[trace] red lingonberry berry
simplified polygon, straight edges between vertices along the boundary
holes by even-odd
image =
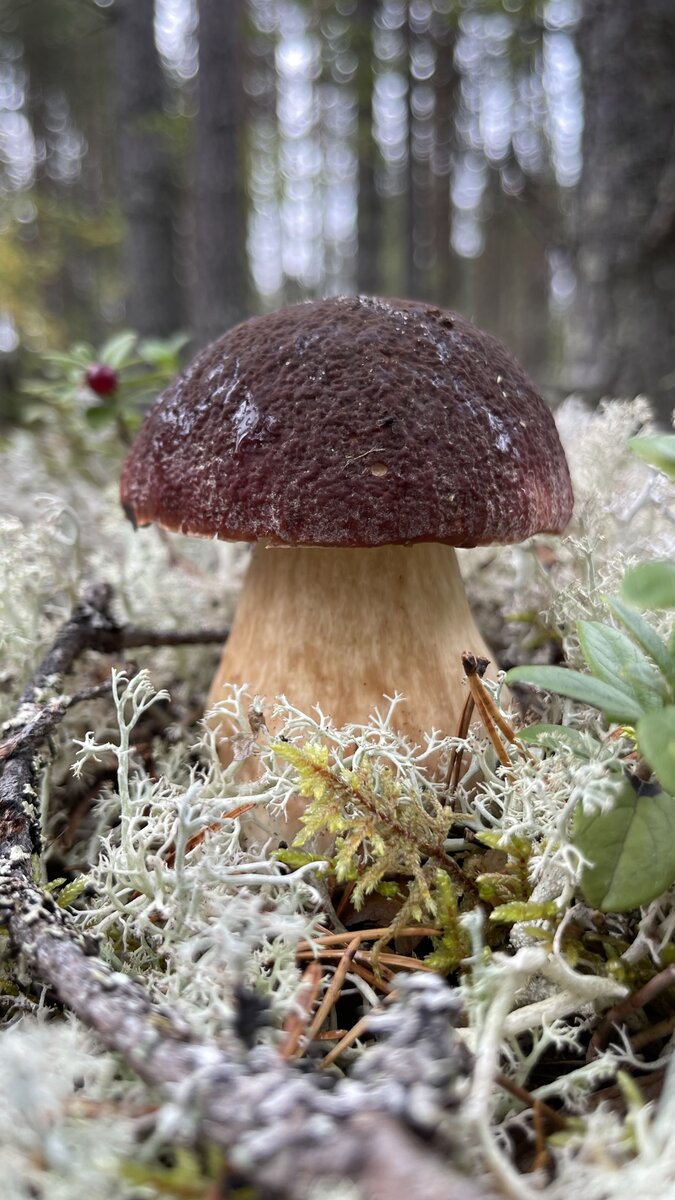
[[[117,390],[118,384],[118,379],[117,372],[112,368],[105,364],[91,364],[86,370],[85,379],[86,383],[90,389],[100,396],[106,396],[111,394]]]

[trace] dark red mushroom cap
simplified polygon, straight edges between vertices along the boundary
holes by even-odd
[[[539,531],[562,531],[571,516],[573,498],[568,469],[551,413],[527,376],[501,343],[456,314],[409,301],[340,297],[295,306],[243,322],[204,350],[165,392],[146,418],[124,466],[120,497],[129,516],[138,526],[154,521],[174,531],[235,540],[267,540],[288,545],[361,547],[429,541],[461,546],[518,542]]]

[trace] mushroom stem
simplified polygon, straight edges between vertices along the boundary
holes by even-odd
[[[421,543],[410,546],[391,545],[368,549],[301,548],[279,549],[257,545],[245,580],[234,623],[208,697],[211,707],[222,699],[226,684],[247,685],[270,701],[282,693],[304,712],[318,704],[338,725],[367,722],[376,705],[383,712],[383,696],[400,692],[406,697],[395,710],[392,725],[418,745],[424,745],[423,734],[433,728],[450,735],[457,731],[466,696],[461,652],[468,650],[477,657],[492,657],[471,615],[454,549],[445,544]]]

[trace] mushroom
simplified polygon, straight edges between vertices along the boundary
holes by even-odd
[[[561,532],[571,515],[573,497],[567,465],[550,411],[524,372],[501,343],[455,313],[409,301],[339,297],[294,306],[247,320],[205,349],[162,395],[145,420],[123,469],[121,496],[127,513],[137,526],[151,522],[188,534],[253,542],[255,546],[230,635],[208,701],[214,706],[228,684],[245,684],[270,699],[282,694],[305,712],[317,704],[339,724],[365,721],[385,695],[404,694],[393,718],[396,729],[419,744],[426,729],[455,732],[464,702],[462,650],[490,659],[466,598],[454,548],[521,541],[540,531]]]

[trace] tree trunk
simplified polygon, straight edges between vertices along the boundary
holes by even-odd
[[[571,327],[568,384],[594,394],[633,395],[642,390],[653,398],[660,420],[668,422],[675,398],[675,86],[675,8],[670,0],[587,0],[578,33],[578,51],[582,61],[585,116],[583,143],[583,171],[578,192],[576,247],[578,294]]]
[[[162,128],[164,88],[162,71],[154,39],[153,0],[116,0],[113,14],[113,82],[118,133],[118,172],[120,201],[125,222],[124,255],[127,287],[126,316],[128,323],[142,334],[160,336],[173,334],[181,323],[181,306],[173,259],[174,185],[170,148]]]
[[[248,314],[248,295],[243,140],[244,107],[242,69],[244,0],[199,0],[199,41],[198,112],[195,157],[196,284],[195,293],[195,335],[199,345],[212,340]]]
[[[455,12],[433,11],[431,28],[436,54],[433,79],[434,97],[434,116],[432,162],[433,188],[433,228],[435,267],[435,300],[444,307],[462,307],[461,285],[462,267],[458,256],[451,250],[450,239],[452,218],[451,185],[457,147],[456,114],[459,101],[460,76],[456,68],[454,58],[457,33]]]
[[[358,64],[356,74],[357,106],[358,196],[357,235],[358,247],[357,270],[357,291],[366,294],[379,294],[381,287],[380,259],[382,226],[382,203],[377,187],[378,150],[373,134],[373,108],[372,104],[374,80],[373,26],[379,0],[358,0],[355,20],[354,45]]]
[[[403,293],[406,297],[422,299],[422,291],[416,251],[416,232],[418,228],[419,180],[415,155],[415,125],[414,100],[415,82],[413,72],[413,61],[415,34],[412,25],[410,9],[406,6],[406,18],[404,27],[405,67],[407,82],[406,147],[405,187],[403,211],[403,233],[404,249],[403,272]]]

